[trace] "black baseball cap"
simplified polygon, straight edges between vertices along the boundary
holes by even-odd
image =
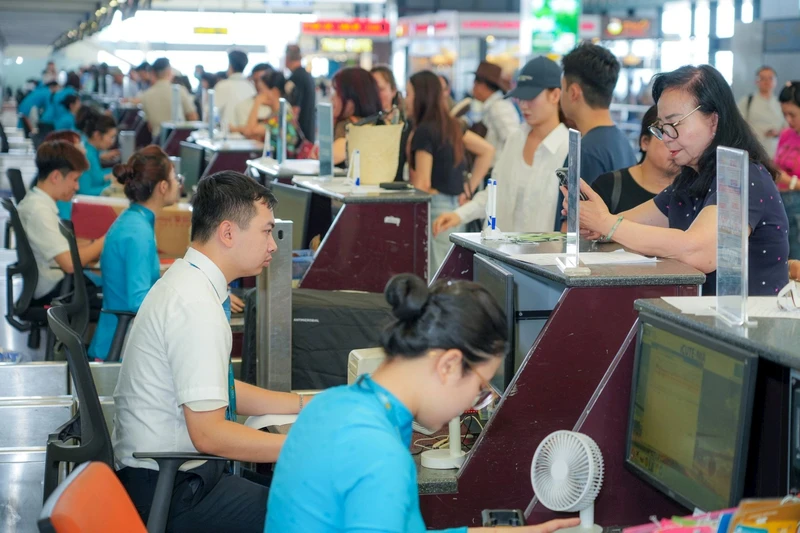
[[[522,100],[533,100],[545,89],[560,88],[562,71],[558,64],[544,56],[540,56],[525,64],[520,73],[517,79],[517,86],[510,92],[506,96],[506,98],[516,98]]]

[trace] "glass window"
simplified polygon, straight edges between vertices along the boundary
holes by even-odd
[[[720,38],[728,38],[733,36],[735,23],[735,10],[733,0],[719,0],[717,11],[717,20],[716,35]]]
[[[691,28],[687,21],[691,20],[691,8],[689,2],[670,2],[664,5],[664,9],[662,17],[662,30],[665,35],[677,35],[683,38],[688,38],[691,34]]]
[[[695,36],[699,38],[706,38],[709,36],[710,28],[710,6],[708,1],[702,1],[697,3],[695,15]]]
[[[753,23],[753,4],[752,0],[744,0],[742,7],[742,13],[741,18],[742,22],[747,23]]]
[[[732,51],[719,51],[715,53],[715,66],[717,69],[723,76],[729,84],[733,84],[733,66],[734,56]]]

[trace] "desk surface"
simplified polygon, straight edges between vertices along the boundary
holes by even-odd
[[[200,139],[193,142],[197,145],[207,150],[215,152],[262,152],[264,143],[247,139],[231,139],[227,140],[217,139],[213,140],[205,139]]]
[[[189,129],[194,130],[203,129],[207,129],[207,123],[200,121],[186,121],[177,123],[169,121],[171,122],[162,122],[162,128],[173,129]]]
[[[648,313],[702,334],[738,347],[771,361],[791,368],[800,369],[800,352],[797,345],[800,334],[800,320],[784,318],[756,318],[757,326],[745,328],[731,327],[716,317],[686,314],[661,299],[636,300],[634,308],[638,311]]]
[[[431,195],[415,189],[395,191],[384,190],[376,186],[364,185],[357,189],[345,178],[336,178],[326,181],[311,177],[295,176],[292,181],[299,186],[311,190],[320,195],[341,201],[346,204],[351,203],[417,203],[430,202]]]
[[[414,460],[417,467],[417,482],[419,494],[451,494],[458,492],[458,469],[438,470],[425,468],[421,466],[421,454],[414,455]]]
[[[268,176],[283,178],[291,178],[295,176],[300,176],[319,177],[319,161],[311,159],[287,159],[283,164],[279,164],[274,158],[268,157],[260,157],[260,158],[247,161],[247,165]],[[334,168],[334,174],[338,176],[345,176],[345,169]]]
[[[663,259],[655,263],[608,265],[593,265],[589,276],[567,276],[556,266],[541,266],[514,259],[512,255],[525,254],[564,253],[564,241],[523,244],[515,244],[506,242],[482,241],[480,233],[457,233],[450,236],[451,243],[498,260],[509,265],[560,283],[568,287],[631,286],[650,285],[699,285],[705,282],[705,276],[699,271],[675,260]],[[581,241],[581,251],[609,252],[622,248],[617,244],[599,244],[587,241]]]

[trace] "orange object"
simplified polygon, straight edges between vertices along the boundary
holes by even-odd
[[[101,462],[89,462],[79,466],[68,476],[46,501],[39,520],[40,531],[58,533],[106,533],[112,531],[116,533],[148,533],[137,511],[124,488],[109,466]]]

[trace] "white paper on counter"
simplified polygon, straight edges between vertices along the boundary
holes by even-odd
[[[259,430],[270,426],[280,426],[288,424],[293,424],[297,419],[297,414],[268,414],[266,415],[248,417],[245,422],[246,426]]]
[[[580,261],[587,266],[638,264],[656,263],[659,259],[652,257],[648,257],[638,254],[625,251],[621,249],[613,252],[580,252]],[[550,253],[544,254],[530,254],[510,255],[513,259],[541,266],[557,266],[556,259],[560,257],[563,258],[566,254]]]
[[[792,311],[781,309],[778,305],[776,297],[748,297],[748,316],[751,318],[786,318],[800,320],[800,311]],[[662,300],[678,309],[684,313],[699,316],[712,316],[716,315],[714,307],[716,304],[716,296],[707,296],[705,297],[662,297]]]

